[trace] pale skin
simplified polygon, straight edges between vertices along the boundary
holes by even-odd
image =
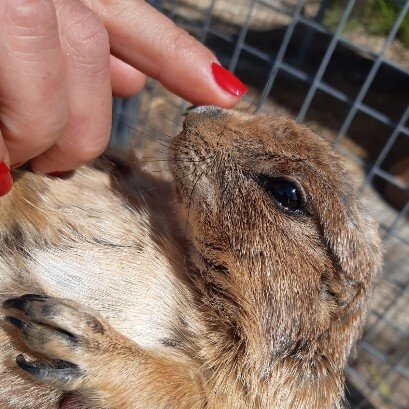
[[[210,51],[145,2],[141,0],[2,0],[0,4],[0,161],[13,168],[30,161],[33,171],[46,174],[71,170],[95,158],[103,152],[108,142],[111,124],[111,95],[128,96],[136,93],[143,88],[146,76],[155,78],[171,91],[194,104],[217,105],[228,108],[237,104],[239,98],[228,93],[217,85],[209,68],[216,58]]]

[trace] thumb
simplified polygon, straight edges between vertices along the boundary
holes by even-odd
[[[13,185],[13,181],[9,167],[10,165],[9,153],[4,142],[2,134],[0,129],[0,196],[6,195],[11,189]]]
[[[235,105],[248,89],[232,74],[219,65],[214,55],[204,46],[183,30],[177,27],[173,22],[144,1],[126,0],[117,1],[83,0],[102,20],[109,34],[112,53],[145,74],[160,81],[167,89],[196,105],[216,105],[224,107],[231,107]]]

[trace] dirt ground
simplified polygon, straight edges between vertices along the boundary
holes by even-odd
[[[255,30],[262,31],[287,25],[293,12],[298,0],[266,0],[258,3],[253,7],[249,21],[249,26],[250,30]],[[213,15],[221,21],[228,22],[233,25],[240,26],[245,21],[248,11],[252,4],[252,0],[219,0],[214,2]],[[381,36],[370,35],[363,28],[358,26],[344,32],[344,37],[356,45],[370,52],[375,53],[380,53],[385,38]],[[207,12],[212,4],[212,0],[178,0],[177,15],[184,16],[189,19],[195,18],[199,19],[203,18],[203,13]],[[409,70],[409,49],[405,47],[398,40],[394,40],[387,50],[385,54],[386,59],[391,61],[406,70]],[[317,14],[322,0],[306,0],[302,9],[301,14],[303,17],[313,19]],[[173,7],[174,2],[171,1],[164,7],[170,9]]]

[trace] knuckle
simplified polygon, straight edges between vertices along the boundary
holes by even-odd
[[[197,42],[192,36],[182,29],[176,28],[175,32],[170,36],[168,36],[167,43],[164,50],[165,50],[164,55],[168,57],[164,59],[164,63],[162,66],[156,78],[160,81],[165,72],[167,72],[166,61],[172,61],[176,60],[179,61],[183,60],[186,56],[191,54],[195,54],[197,47]],[[169,58],[170,55],[173,58]]]
[[[169,44],[170,48],[169,51],[172,55],[181,54],[188,54],[196,51],[195,50],[197,45],[197,41],[188,33],[182,29],[178,28],[173,36],[171,36]]]
[[[109,40],[107,31],[103,25],[90,11],[87,15],[62,28],[62,35],[67,45],[66,52],[69,56],[83,60],[89,61],[90,63],[97,62],[105,57],[109,56]]]
[[[46,0],[8,0],[6,3],[6,11],[10,19],[20,27],[33,28],[40,28],[44,26],[48,27],[50,23],[55,21],[55,10],[52,1]]]

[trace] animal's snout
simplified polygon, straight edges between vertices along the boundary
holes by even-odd
[[[221,108],[214,106],[196,106],[191,112],[192,114],[196,114],[208,116],[212,117],[220,115],[223,111]]]

